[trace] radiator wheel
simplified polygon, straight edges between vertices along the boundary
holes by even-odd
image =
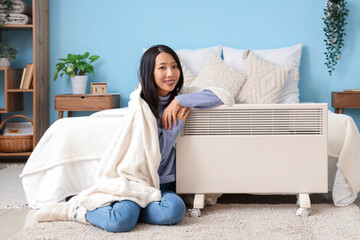
[[[201,216],[201,212],[200,209],[196,208],[192,208],[194,209],[189,209],[190,213],[190,216],[193,217],[200,217]]]
[[[307,208],[301,208],[301,207],[297,210],[296,215],[299,216],[303,217],[307,217],[311,214],[311,210]]]

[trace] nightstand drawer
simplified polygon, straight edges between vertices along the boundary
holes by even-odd
[[[337,108],[359,108],[360,106],[360,93],[359,91],[349,92],[351,91],[347,92],[332,92],[332,107]]]
[[[58,111],[96,111],[114,108],[120,108],[120,94],[108,94],[106,95],[55,95],[55,110]]]

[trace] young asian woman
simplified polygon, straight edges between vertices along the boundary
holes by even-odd
[[[148,105],[156,119],[158,130],[158,134],[161,158],[158,172],[160,183],[161,200],[152,202],[143,208],[133,201],[129,200],[116,201],[109,205],[103,206],[91,211],[81,206],[76,206],[71,209],[64,208],[62,216],[57,217],[57,220],[75,220],[85,223],[90,223],[103,229],[110,232],[126,232],[131,230],[136,226],[137,222],[160,225],[171,225],[176,224],[181,221],[185,213],[185,205],[183,201],[176,193],[175,185],[176,177],[175,165],[176,161],[176,152],[174,145],[177,137],[185,123],[190,112],[191,108],[211,108],[222,104],[221,100],[209,90],[205,90],[197,93],[179,95],[180,90],[184,82],[182,70],[179,58],[172,49],[164,45],[157,45],[148,49],[143,55],[140,63],[139,74],[139,78],[141,86],[141,91],[140,96]],[[44,217],[41,221],[48,221]]]

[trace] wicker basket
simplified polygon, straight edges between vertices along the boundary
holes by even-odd
[[[33,148],[33,135],[12,136],[8,136],[0,135],[0,152],[12,153],[15,152],[27,152],[32,150]],[[0,125],[0,131],[2,128],[9,119],[17,117],[21,117],[26,119],[30,121],[33,126],[33,121],[29,118],[26,116],[17,114],[9,117],[4,120]]]

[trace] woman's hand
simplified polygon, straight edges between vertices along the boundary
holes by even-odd
[[[191,108],[182,107],[182,108],[178,111],[177,118],[184,122],[186,121],[188,115],[189,115]]]
[[[169,129],[172,129],[172,120],[173,120],[175,125],[177,125],[177,115],[179,111],[182,107],[176,98],[174,98],[171,102],[166,108],[163,113],[161,120],[162,120],[162,126],[167,130],[169,126]]]

